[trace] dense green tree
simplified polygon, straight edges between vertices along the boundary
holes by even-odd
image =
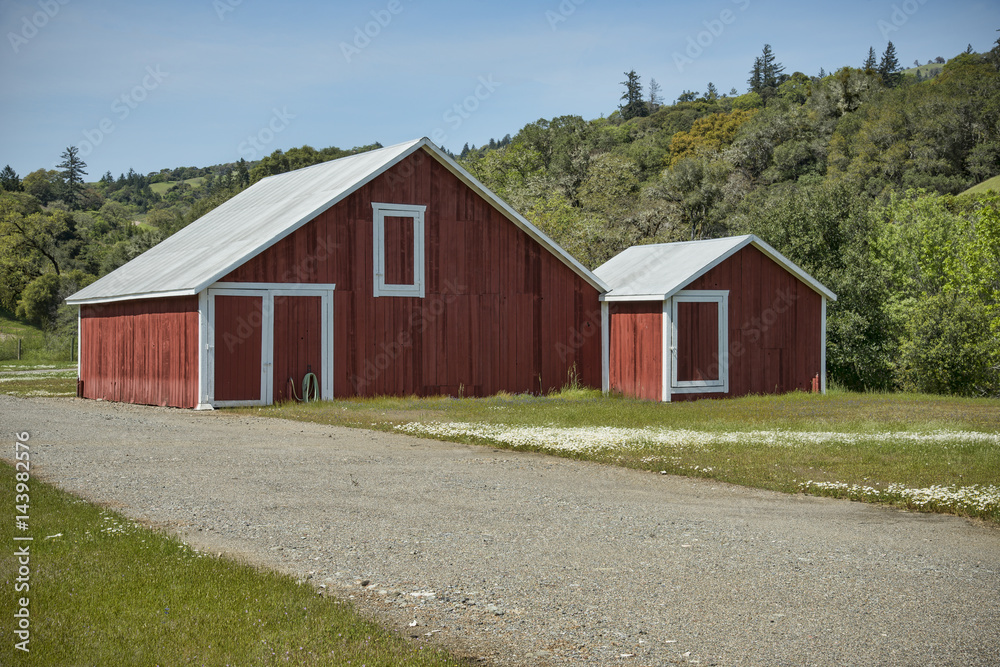
[[[623,120],[628,120],[636,117],[647,116],[649,111],[643,98],[642,87],[639,76],[633,69],[625,73],[627,79],[620,84],[625,86],[625,90],[620,99],[622,103],[619,106],[620,113]]]
[[[873,47],[870,47],[867,58],[865,60],[861,68],[864,71],[873,73],[877,71],[878,63],[875,52]]]
[[[65,199],[71,209],[80,209],[84,194],[84,183],[83,178],[87,173],[85,169],[87,165],[78,155],[79,149],[75,146],[70,146],[60,155],[63,161],[55,166],[63,170],[61,174],[64,180],[66,189]]]
[[[11,192],[17,192],[23,190],[21,180],[15,171],[14,171],[8,163],[0,173],[0,189],[1,189]]]
[[[893,43],[889,41],[880,61],[877,71],[882,80],[883,84],[887,87],[892,88],[898,85],[901,80],[900,66]]]

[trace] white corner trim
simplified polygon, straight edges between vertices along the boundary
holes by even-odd
[[[826,358],[827,338],[827,300],[824,296],[821,303],[821,332],[820,343],[821,347],[820,354],[820,379],[821,377],[820,386],[821,394],[826,394],[827,388]]]
[[[671,373],[673,357],[673,343],[674,337],[672,311],[672,299],[664,299],[662,311],[661,352],[661,401],[666,402],[671,402]]]
[[[602,391],[606,396],[610,390],[610,324],[609,303],[601,301],[602,348]]]

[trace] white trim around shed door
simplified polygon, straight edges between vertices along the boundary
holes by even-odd
[[[665,326],[665,334],[669,330],[669,353],[665,358],[665,367],[669,364],[669,391],[664,393],[729,393],[728,316],[728,290],[680,290],[664,303],[669,303],[669,329]],[[717,357],[719,369],[719,380],[710,380],[677,381],[678,360],[677,335],[678,304],[682,302],[715,302],[718,308],[718,348]]]

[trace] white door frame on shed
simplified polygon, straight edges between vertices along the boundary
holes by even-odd
[[[279,296],[321,297],[321,367],[318,375],[322,400],[331,400],[333,396],[333,302],[334,284],[245,283],[219,282],[199,293],[199,403],[196,409],[211,409],[218,407],[269,405],[273,402],[273,361],[274,357],[273,342],[274,323],[273,318],[274,297]],[[258,296],[262,298],[261,371],[261,399],[257,401],[218,401],[214,400],[215,352],[215,298],[219,295],[244,296]]]
[[[729,393],[728,296],[730,290],[681,290],[663,302],[663,328],[662,401],[671,401],[671,394],[688,393]],[[677,341],[678,337],[677,327],[678,307],[679,302],[717,303],[718,312],[718,352],[719,380],[679,381],[677,377],[678,357]]]

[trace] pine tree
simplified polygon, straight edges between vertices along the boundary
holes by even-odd
[[[749,92],[761,93],[763,86],[762,70],[763,70],[761,58],[757,57],[750,72],[750,77],[747,82],[749,85]]]
[[[639,75],[633,70],[625,73],[627,80],[619,83],[627,88],[620,99],[626,103],[624,105],[620,105],[621,115],[624,120],[628,120],[632,118],[648,115],[648,110],[646,105],[642,98],[642,86],[639,80]]]
[[[83,195],[84,183],[82,177],[88,173],[85,171],[86,163],[78,157],[78,148],[70,145],[61,155],[63,161],[55,166],[63,170],[62,174],[67,187],[67,202],[72,209],[79,209]]]
[[[663,102],[660,85],[656,81],[655,79],[651,79],[649,89],[649,108],[651,112],[656,110]]]
[[[713,101],[719,98],[718,90],[712,82],[709,81],[705,96],[709,101]]]
[[[0,173],[0,189],[13,192],[23,190],[21,180],[17,174],[8,163]]]
[[[766,105],[767,101],[775,95],[777,87],[788,78],[784,73],[784,66],[777,62],[769,44],[765,44],[761,56],[755,58],[754,64],[750,72],[751,76],[748,80],[749,90],[759,94]]]
[[[819,71],[818,78],[822,79],[826,77],[826,73],[823,67],[821,67]]]
[[[876,58],[876,54],[873,47],[870,47],[869,50],[868,55],[861,68],[867,72],[873,72],[873,73],[877,70],[878,64]]]
[[[900,66],[893,43],[889,41],[880,63],[877,71],[886,87],[892,88],[898,85],[901,75],[899,72]]]

